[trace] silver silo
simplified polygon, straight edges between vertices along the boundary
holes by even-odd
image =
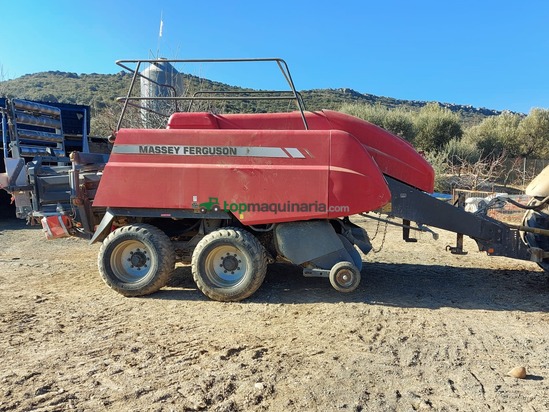
[[[176,70],[169,62],[164,59],[150,63],[149,67],[143,70],[140,84],[141,88],[141,97],[170,97],[181,96],[183,92],[183,75]],[[150,110],[142,109],[141,114],[142,121],[145,128],[162,128],[166,126],[167,118],[158,114],[161,113],[168,116],[176,110],[176,106],[174,101],[164,100],[143,100],[141,105]]]

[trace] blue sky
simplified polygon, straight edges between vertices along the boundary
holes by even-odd
[[[105,0],[84,1],[72,0],[0,0],[0,65],[4,79],[16,78],[24,74],[53,70],[81,73],[114,73],[120,70],[114,60],[148,58],[159,50],[162,57],[177,58],[279,57],[288,61],[297,89],[336,88],[351,88],[360,92],[411,100],[439,101],[527,113],[533,107],[549,108],[549,0],[464,0],[460,1],[402,0],[333,0],[221,1],[159,0],[155,1]],[[276,86],[271,76],[255,71],[236,70],[220,72],[200,67],[199,74],[234,85],[268,89]],[[163,36],[159,38],[160,16],[163,20]]]

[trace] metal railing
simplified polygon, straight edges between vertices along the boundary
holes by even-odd
[[[190,110],[194,101],[226,101],[237,100],[241,101],[250,100],[283,100],[294,101],[301,115],[305,130],[309,130],[305,114],[305,108],[301,95],[297,92],[287,64],[282,58],[240,58],[238,59],[156,59],[134,60],[117,60],[116,64],[129,72],[133,74],[126,96],[117,98],[119,102],[124,103],[116,129],[120,129],[127,110],[129,106],[134,107],[163,116],[167,114],[158,112],[142,104],[143,101],[175,101],[175,109],[178,110],[177,102],[182,101],[188,101]],[[221,63],[256,63],[259,62],[271,62],[276,64],[289,87],[289,90],[257,91],[218,91],[204,90],[195,92],[193,96],[177,96],[177,89],[171,85],[160,83],[140,72],[144,64],[168,64]],[[142,97],[132,96],[137,78],[146,80],[160,87],[165,87],[171,91],[172,96],[153,97],[155,96]]]

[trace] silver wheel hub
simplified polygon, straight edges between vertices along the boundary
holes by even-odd
[[[239,263],[241,263],[241,260],[239,260],[237,254],[232,255],[228,253],[227,254],[227,255],[221,258],[222,263],[220,265],[224,270],[225,273],[230,272],[234,275],[235,270],[240,270]]]
[[[223,245],[215,248],[209,253],[205,261],[205,273],[211,282],[220,287],[229,287],[237,285],[244,277],[248,269],[246,257],[241,250],[231,245]]]
[[[127,259],[130,263],[132,268],[134,267],[138,268],[138,270],[142,268],[143,267],[147,267],[147,260],[151,260],[146,256],[147,251],[141,251],[139,248],[135,251],[130,251],[130,255],[132,256]]]
[[[353,277],[353,275],[350,270],[346,269],[342,269],[337,273],[336,278],[337,282],[341,285],[344,286],[348,286],[352,283]]]
[[[111,256],[111,267],[118,278],[126,282],[136,282],[147,276],[150,272],[151,268],[151,262],[150,252],[143,243],[136,241],[126,241],[116,246]]]

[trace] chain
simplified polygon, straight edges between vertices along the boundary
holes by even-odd
[[[371,237],[370,238],[371,241],[375,239],[378,234],[381,222],[381,220],[377,220],[377,224],[375,232],[373,236]],[[377,214],[380,216],[381,216],[381,213]]]
[[[375,249],[373,247],[372,252],[374,253],[378,253],[383,249],[386,237],[387,232],[388,224],[389,223],[385,222],[384,232],[383,233],[383,237],[380,245],[379,248]],[[376,231],[376,236],[377,234],[377,229]],[[379,225],[378,223],[378,227],[379,229]],[[374,237],[375,239],[375,236]]]

